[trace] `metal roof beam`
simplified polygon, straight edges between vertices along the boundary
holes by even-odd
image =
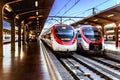
[[[115,20],[113,20],[109,18],[105,17],[96,16],[94,17],[98,18],[111,22],[118,22]]]
[[[96,22],[88,20],[84,22],[86,22],[95,24],[99,25],[103,25],[103,23]]]
[[[39,8],[35,9],[37,8],[33,9],[35,8],[31,9],[23,10],[15,12],[17,14],[26,13],[24,12],[34,11],[32,10],[36,11],[40,11],[45,10],[46,11],[50,9],[46,8],[48,9],[44,8],[46,9],[42,8]]]
[[[118,14],[120,13],[120,11],[116,10],[114,10],[112,11]]]

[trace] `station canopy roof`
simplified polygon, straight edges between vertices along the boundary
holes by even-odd
[[[37,27],[35,26],[39,24],[42,28],[40,29],[42,29],[47,18],[54,2],[54,0],[3,0],[3,2],[9,2],[9,3],[5,5],[4,12],[4,18],[3,16],[4,20],[5,20],[10,22],[11,18],[11,15],[16,15],[16,26],[17,24],[17,23],[19,24],[21,23],[18,23],[19,22],[24,20],[25,24],[29,24],[28,25],[31,29],[35,29],[33,28]],[[2,2],[1,0],[0,2]]]
[[[87,24],[95,26],[98,25],[102,25],[100,26],[112,23],[119,23],[120,21],[120,4],[116,5],[112,7],[102,11],[93,15],[78,21],[70,25],[74,26],[83,25],[81,24],[85,25],[83,24],[87,25]]]

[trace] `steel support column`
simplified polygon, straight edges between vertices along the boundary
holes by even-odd
[[[11,17],[11,51],[15,51],[15,18],[14,20],[15,16],[13,15],[11,15],[12,19]]]
[[[1,0],[0,3],[0,57],[3,57],[3,10],[4,2],[3,4]]]
[[[26,25],[24,24],[24,20],[22,23],[23,31],[23,45],[27,44],[26,43]]]
[[[104,32],[104,25],[101,25],[102,29],[102,34],[103,38],[105,33]]]
[[[29,43],[29,29],[27,24],[26,33],[26,42]]]
[[[26,45],[26,25],[24,25],[24,31],[23,29],[24,35],[24,45]]]
[[[19,27],[18,25],[18,47],[21,47],[21,24],[23,23],[20,23]]]
[[[115,23],[116,27],[115,25],[115,46],[118,47],[118,30],[119,26],[118,28],[119,23]]]
[[[22,21],[21,24],[22,30],[23,28],[22,37],[22,43],[24,46],[24,21]]]

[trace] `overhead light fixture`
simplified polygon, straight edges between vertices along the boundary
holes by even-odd
[[[39,24],[39,21],[37,21],[37,24]]]
[[[18,15],[14,18],[19,19],[19,15]]]
[[[33,19],[37,17],[35,16],[30,16],[29,19]]]
[[[109,34],[110,33],[114,33],[114,30],[105,31]]]
[[[7,4],[6,3],[5,8],[8,12],[12,12],[12,11],[11,7]]]
[[[113,17],[114,15],[115,14],[111,14],[106,17]]]
[[[39,15],[38,17],[43,17],[43,15]]]
[[[93,21],[98,21],[98,19],[94,19]]]
[[[38,20],[39,20],[38,16],[37,19]]]
[[[34,22],[30,21],[27,23],[30,24]]]
[[[88,22],[83,23],[86,24],[88,24]]]
[[[24,22],[25,21],[20,22],[23,24]]]
[[[38,1],[35,1],[35,7],[38,7]]]
[[[4,16],[4,20],[5,18],[7,21],[8,18]]]
[[[37,15],[40,13],[36,12],[36,16]]]

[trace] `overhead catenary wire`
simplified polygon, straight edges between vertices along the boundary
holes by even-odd
[[[111,0],[107,0],[95,6],[96,7],[100,6],[109,1]]]
[[[60,14],[60,10],[61,11],[72,1],[70,0],[58,11],[55,15],[56,17],[59,12]],[[63,15],[65,14],[75,6],[80,0],[77,0],[68,10],[67,9]],[[63,20],[61,19],[65,17],[60,17],[60,20]],[[62,24],[62,21],[61,22]]]
[[[80,0],[77,0],[69,9],[64,12],[62,16],[64,15],[69,11],[76,5],[78,4]]]
[[[98,7],[111,0],[107,0],[103,2],[93,7],[86,10],[85,11],[80,13],[78,11],[79,14],[84,13],[87,11],[92,10],[93,10],[94,7],[96,13],[96,9],[97,11],[99,10],[95,8]],[[64,12],[62,16],[69,12],[74,6],[78,4],[80,0],[76,0],[74,4],[70,7],[68,8],[70,9],[68,9]],[[68,0],[64,6],[57,12],[55,16],[57,16],[57,14],[59,14],[65,7],[66,9],[66,7],[71,1],[72,0]],[[75,15],[74,17],[76,17]],[[51,22],[51,24],[52,24],[52,23]]]
[[[111,0],[107,0],[91,8],[84,10],[83,12],[79,11],[77,13],[73,13],[78,15],[75,16],[82,14],[83,14],[88,11],[93,10],[94,7],[95,9],[95,10],[99,11],[97,10],[101,11],[100,10],[96,8],[108,2],[109,1]]]
[[[72,1],[70,0],[58,11],[55,15],[55,16],[63,10],[67,5],[68,4]]]

